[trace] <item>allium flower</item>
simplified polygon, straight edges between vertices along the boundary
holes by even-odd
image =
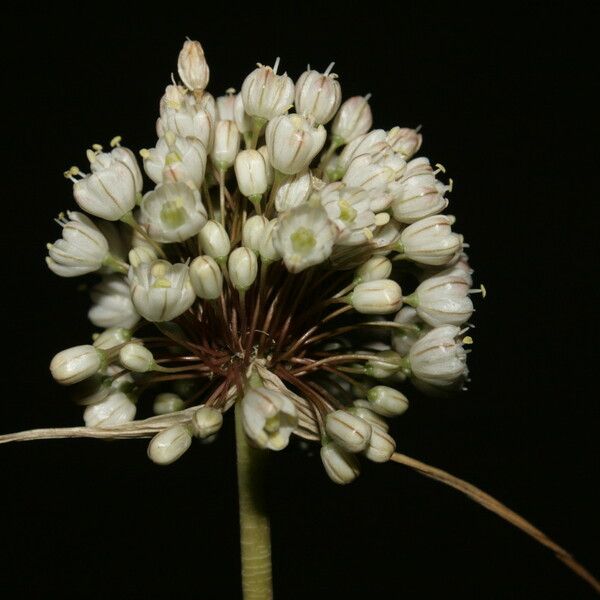
[[[422,134],[409,127],[371,130],[373,118],[367,96],[356,96],[341,103],[341,89],[337,76],[308,69],[296,82],[275,68],[261,65],[246,77],[237,96],[232,87],[216,101],[206,89],[209,71],[201,45],[188,39],[179,57],[178,72],[183,85],[169,84],[159,104],[158,139],[151,150],[141,150],[146,172],[154,183],[142,197],[142,177],[134,155],[115,139],[108,153],[95,144],[88,153],[91,175],[68,169],[77,202],[87,213],[116,223],[108,227],[74,211],[60,221],[64,237],[49,248],[50,269],[66,276],[100,271],[105,278],[92,288],[91,322],[104,329],[91,344],[68,349],[52,359],[51,372],[60,383],[80,385],[87,426],[123,428],[136,417],[136,405],[148,402],[159,420],[147,453],[155,463],[169,464],[184,454],[195,437],[206,439],[218,434],[226,411],[236,405],[239,433],[260,449],[283,450],[296,436],[321,444],[321,458],[328,476],[339,484],[349,483],[359,475],[359,456],[378,463],[389,460],[396,446],[386,420],[406,412],[409,398],[399,388],[408,377],[419,388],[457,389],[467,376],[464,325],[472,315],[472,270],[463,254],[462,236],[452,231],[454,217],[443,215],[450,186],[439,181],[427,158],[412,158],[421,146]],[[186,384],[185,392],[168,386],[176,379]]]

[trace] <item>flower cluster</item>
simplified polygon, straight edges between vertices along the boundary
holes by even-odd
[[[209,439],[221,428],[224,412],[236,405],[247,437],[257,447],[281,451],[293,435],[320,443],[323,466],[333,481],[345,485],[359,474],[358,454],[378,463],[388,461],[396,448],[385,419],[403,414],[409,403],[400,388],[407,380],[426,392],[460,389],[467,377],[465,332],[472,313],[472,276],[461,235],[452,230],[456,218],[443,214],[452,185],[439,179],[445,169],[422,157],[414,158],[422,143],[422,135],[414,128],[373,129],[368,96],[343,99],[340,84],[330,65],[323,73],[308,68],[295,82],[277,67],[259,65],[244,80],[238,94],[232,89],[216,100],[206,89],[210,73],[201,44],[187,40],[177,60],[180,83],[168,85],[160,102],[156,146],[140,151],[144,170],[153,187],[143,194],[144,176],[134,154],[115,136],[107,152],[97,143],[88,150],[89,170],[71,167],[64,175],[73,182],[74,199],[83,212],[70,211],[58,218],[63,237],[48,247],[47,266],[64,278],[96,272],[103,278],[92,289],[91,323],[102,330],[91,343],[59,351],[50,364],[51,373],[59,383],[74,385],[88,427],[115,428],[134,420],[141,404],[151,399],[155,415],[186,415],[154,435],[147,452],[155,463],[170,464],[188,449],[194,437]]]

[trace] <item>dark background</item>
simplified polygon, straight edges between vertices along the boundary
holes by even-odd
[[[50,378],[47,365],[55,351],[87,341],[94,328],[86,321],[87,294],[77,290],[80,281],[60,279],[46,270],[44,244],[60,235],[52,217],[75,204],[61,172],[72,164],[85,165],[84,149],[120,133],[132,149],[154,145],[158,102],[186,35],[202,40],[211,68],[210,91],[216,96],[241,82],[257,60],[270,65],[276,56],[295,79],[308,63],[323,70],[334,59],[345,97],[371,92],[376,127],[423,125],[425,155],[444,164],[455,183],[450,206],[468,243],[478,282],[485,282],[490,296],[477,304],[469,391],[451,400],[428,399],[411,392],[412,407],[392,428],[399,450],[474,482],[534,522],[599,574],[598,413],[597,372],[592,344],[596,337],[594,282],[597,255],[596,176],[583,163],[586,153],[574,137],[588,126],[583,85],[596,71],[584,71],[579,44],[592,17],[582,8],[531,3],[514,12],[493,11],[442,14],[433,7],[281,6],[276,13],[248,5],[243,13],[228,3],[211,3],[212,11],[174,5],[152,12],[149,5],[132,14],[98,5],[88,14],[79,8],[49,15],[24,10],[4,23],[4,145],[2,305],[4,347],[0,431],[80,424],[82,412]],[[210,447],[196,443],[180,461],[167,469],[154,466],[145,456],[146,441],[101,442],[85,439],[0,446],[0,584],[4,596],[104,598],[171,597],[238,598],[239,560],[232,418]],[[592,598],[588,588],[540,546],[455,492],[397,465],[366,465],[358,482],[343,489],[328,482],[318,458],[295,447],[272,457],[269,495],[272,514],[276,598]]]

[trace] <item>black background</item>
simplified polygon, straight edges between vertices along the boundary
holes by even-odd
[[[469,392],[450,400],[428,399],[411,392],[412,407],[393,427],[399,450],[470,480],[532,520],[598,574],[598,400],[593,342],[597,337],[593,283],[598,249],[594,210],[597,177],[583,163],[585,153],[574,137],[588,126],[583,84],[595,71],[584,72],[579,46],[592,15],[568,5],[550,10],[546,3],[530,3],[513,13],[494,10],[439,13],[432,7],[283,6],[273,10],[215,2],[193,10],[175,4],[152,12],[149,5],[129,14],[106,6],[31,14],[26,10],[5,22],[4,175],[2,206],[3,368],[0,431],[80,424],[81,412],[50,379],[47,366],[55,351],[87,341],[94,328],[84,318],[89,300],[76,281],[56,278],[44,267],[45,244],[60,234],[51,219],[74,204],[61,171],[73,164],[85,165],[84,149],[120,133],[130,148],[152,147],[159,100],[185,35],[202,40],[211,68],[210,90],[215,96],[238,86],[257,60],[271,65],[276,55],[294,79],[308,63],[321,70],[333,59],[346,96],[371,92],[376,127],[423,125],[425,155],[444,164],[455,183],[450,206],[467,241],[478,281],[487,284],[489,298],[477,302]],[[239,562],[232,418],[211,446],[197,444],[174,466],[159,469],[146,459],[145,441],[102,442],[85,439],[0,446],[0,585],[6,598],[53,596],[89,598],[180,597],[239,598]],[[269,493],[272,516],[276,598],[588,598],[593,594],[546,550],[457,493],[396,465],[366,465],[357,483],[341,489],[328,481],[317,457],[293,448],[271,457]]]

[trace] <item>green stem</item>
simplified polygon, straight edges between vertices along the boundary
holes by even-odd
[[[270,526],[265,504],[264,491],[264,471],[266,452],[252,447],[248,443],[242,423],[241,405],[239,401],[235,407],[238,488],[239,500],[242,589],[244,600],[273,600],[270,532]]]

